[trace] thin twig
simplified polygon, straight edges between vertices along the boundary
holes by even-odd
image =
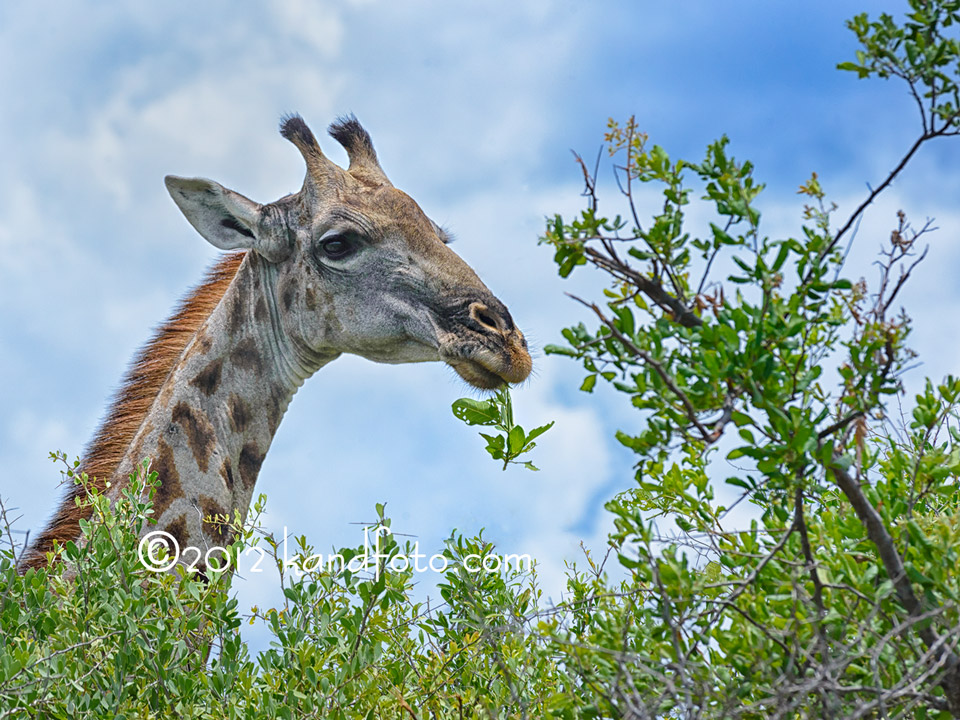
[[[675,394],[684,406],[688,418],[701,434],[703,440],[709,443],[715,440],[712,433],[702,424],[696,416],[696,411],[686,394],[675,384],[660,362],[644,350],[638,347],[631,341],[623,335],[595,304],[587,302],[578,297],[570,295],[576,301],[593,310],[617,340],[621,342],[631,354],[642,359],[654,369],[668,388]]]
[[[868,196],[858,207],[836,234],[829,244],[818,254],[818,262],[813,264],[807,273],[804,282],[809,281],[815,268],[819,265],[819,261],[826,257],[834,248],[843,236],[858,219],[875,198],[887,188],[907,164],[924,142],[936,135],[925,132],[916,141],[902,158],[895,168],[890,172],[880,185],[872,189]]]

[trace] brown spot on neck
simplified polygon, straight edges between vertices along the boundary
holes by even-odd
[[[200,472],[205,473],[208,469],[210,456],[214,448],[215,434],[212,425],[205,415],[189,407],[186,403],[181,401],[175,407],[172,414],[172,420],[183,427],[189,445]]]
[[[270,387],[269,399],[267,403],[267,409],[269,425],[272,432],[276,432],[282,419],[288,400],[287,392],[281,387],[275,384]]]
[[[187,545],[188,540],[186,516],[182,514],[166,526],[165,531],[171,535],[178,543],[181,556],[183,555],[184,549]],[[174,548],[171,548],[171,554]]]
[[[188,344],[179,364],[182,365],[188,360],[196,356],[203,356],[209,353],[212,347],[213,343],[212,339],[206,331],[205,328],[201,328],[198,332],[193,341]]]
[[[237,367],[241,369],[253,371],[260,375],[263,371],[263,361],[259,350],[253,338],[246,338],[234,347],[230,354],[230,361]]]
[[[239,293],[235,293],[232,299],[228,315],[228,332],[230,336],[234,336],[239,332],[242,325],[244,309],[242,299]]]
[[[225,458],[221,466],[221,471],[220,469],[221,476],[228,490],[232,492],[234,485],[234,477],[232,469],[232,465],[229,458]]]
[[[243,446],[239,459],[239,470],[241,481],[246,490],[251,490],[255,485],[264,457],[255,443],[249,442]]]
[[[296,284],[295,280],[291,278],[284,285],[281,295],[281,301],[284,309],[288,311],[290,310],[294,302],[296,294]]]
[[[218,387],[220,382],[223,363],[223,359],[216,359],[204,368],[191,382],[192,385],[208,396],[212,395]]]
[[[237,433],[242,433],[247,426],[251,418],[250,411],[245,401],[236,394],[231,394],[228,403],[228,414],[232,430]]]
[[[179,473],[176,467],[173,451],[166,441],[161,438],[158,442],[157,457],[150,468],[157,472],[160,484],[156,491],[153,501],[154,518],[159,518],[174,501],[184,496],[180,482]]]

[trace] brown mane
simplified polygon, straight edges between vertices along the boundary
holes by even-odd
[[[184,298],[171,316],[137,354],[127,371],[106,415],[83,455],[80,470],[88,474],[94,486],[102,491],[122,460],[159,392],[189,342],[219,303],[236,274],[247,253],[233,253],[222,256],[208,271],[202,282]],[[88,509],[77,507],[75,500],[84,490],[75,484],[70,489],[46,528],[31,545],[22,562],[22,569],[40,566],[46,562],[46,553],[53,550],[55,540],[61,543],[76,539],[80,533],[80,520],[89,517]]]

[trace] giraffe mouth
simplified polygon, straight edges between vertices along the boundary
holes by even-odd
[[[446,361],[460,377],[474,387],[486,390],[494,390],[504,386],[508,382],[503,377],[474,360],[459,358],[457,359],[450,359]]]
[[[443,360],[454,369],[460,377],[473,386],[481,389],[492,390],[500,388],[507,384],[519,383],[526,379],[531,369],[531,358],[524,348],[519,352],[506,352],[500,353],[481,347],[447,357]]]

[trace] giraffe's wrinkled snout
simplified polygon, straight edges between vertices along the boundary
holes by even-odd
[[[467,307],[466,318],[461,321],[463,330],[454,333],[455,340],[449,345],[444,358],[462,378],[474,386],[483,389],[494,389],[506,383],[520,383],[528,377],[532,368],[532,362],[523,333],[515,325],[507,309],[495,298],[491,297],[480,301],[471,302]]]
[[[523,333],[515,325],[506,307],[495,303],[472,302],[468,309],[469,316],[476,324],[481,332],[491,336],[494,342],[502,346],[502,362],[484,363],[487,368],[495,373],[508,383],[518,383],[526,379],[532,369],[532,362]]]

